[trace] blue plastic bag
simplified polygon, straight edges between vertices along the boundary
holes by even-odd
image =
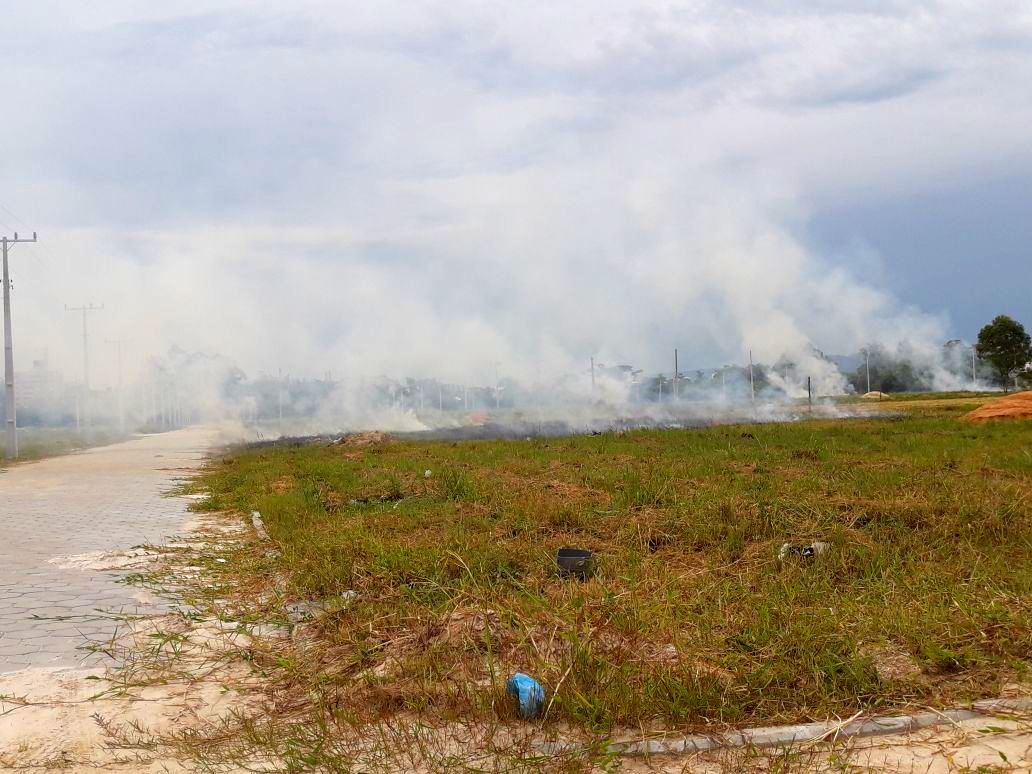
[[[532,718],[539,714],[544,704],[544,689],[534,678],[522,673],[517,673],[508,679],[506,686],[507,693],[517,698],[519,703],[519,711],[521,716],[526,719]]]

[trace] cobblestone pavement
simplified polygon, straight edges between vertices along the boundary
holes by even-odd
[[[176,483],[202,464],[207,449],[215,443],[214,431],[190,428],[12,467],[0,472],[0,673],[38,666],[60,667],[99,662],[81,648],[89,640],[106,640],[118,625],[112,618],[96,614],[97,609],[127,613],[154,612],[158,601],[138,589],[117,582],[118,573],[100,572],[87,566],[101,554],[146,543],[154,544],[181,532],[189,517],[187,499],[164,496]]]

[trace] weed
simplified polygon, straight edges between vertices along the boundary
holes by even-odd
[[[454,468],[447,468],[438,475],[438,479],[441,492],[446,499],[454,501],[474,501],[476,497],[476,488],[469,475],[462,470]]]

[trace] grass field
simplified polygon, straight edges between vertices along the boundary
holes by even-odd
[[[18,429],[18,440],[19,450],[18,461],[30,461],[65,454],[85,448],[110,444],[125,439],[116,431],[101,429],[93,429],[81,434],[70,428],[46,428],[28,427]],[[6,458],[5,445],[0,439],[0,466],[13,462]]]
[[[1032,422],[970,424],[957,418],[979,400],[913,404],[909,414],[884,418],[732,426],[520,441],[402,442],[236,450],[214,462],[198,485],[210,491],[207,510],[260,511],[279,554],[242,546],[219,570],[266,601],[255,617],[279,616],[284,599],[323,599],[328,609],[313,625],[316,645],[280,658],[281,678],[308,696],[313,711],[355,725],[405,712],[440,719],[514,717],[503,683],[517,669],[535,676],[548,690],[547,720],[606,734],[616,728],[693,728],[800,720],[908,705],[937,705],[997,694],[1005,682],[1026,681],[1032,646]],[[584,582],[557,577],[553,557],[564,546],[589,548],[598,556],[595,576]],[[820,541],[831,545],[820,557],[778,559],[780,545]],[[287,593],[275,591],[276,577],[286,578]],[[358,592],[348,604],[339,595]]]

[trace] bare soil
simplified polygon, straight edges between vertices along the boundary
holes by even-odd
[[[983,421],[999,419],[1027,419],[1032,418],[1032,390],[1013,394],[990,402],[966,414],[962,418],[968,421]]]

